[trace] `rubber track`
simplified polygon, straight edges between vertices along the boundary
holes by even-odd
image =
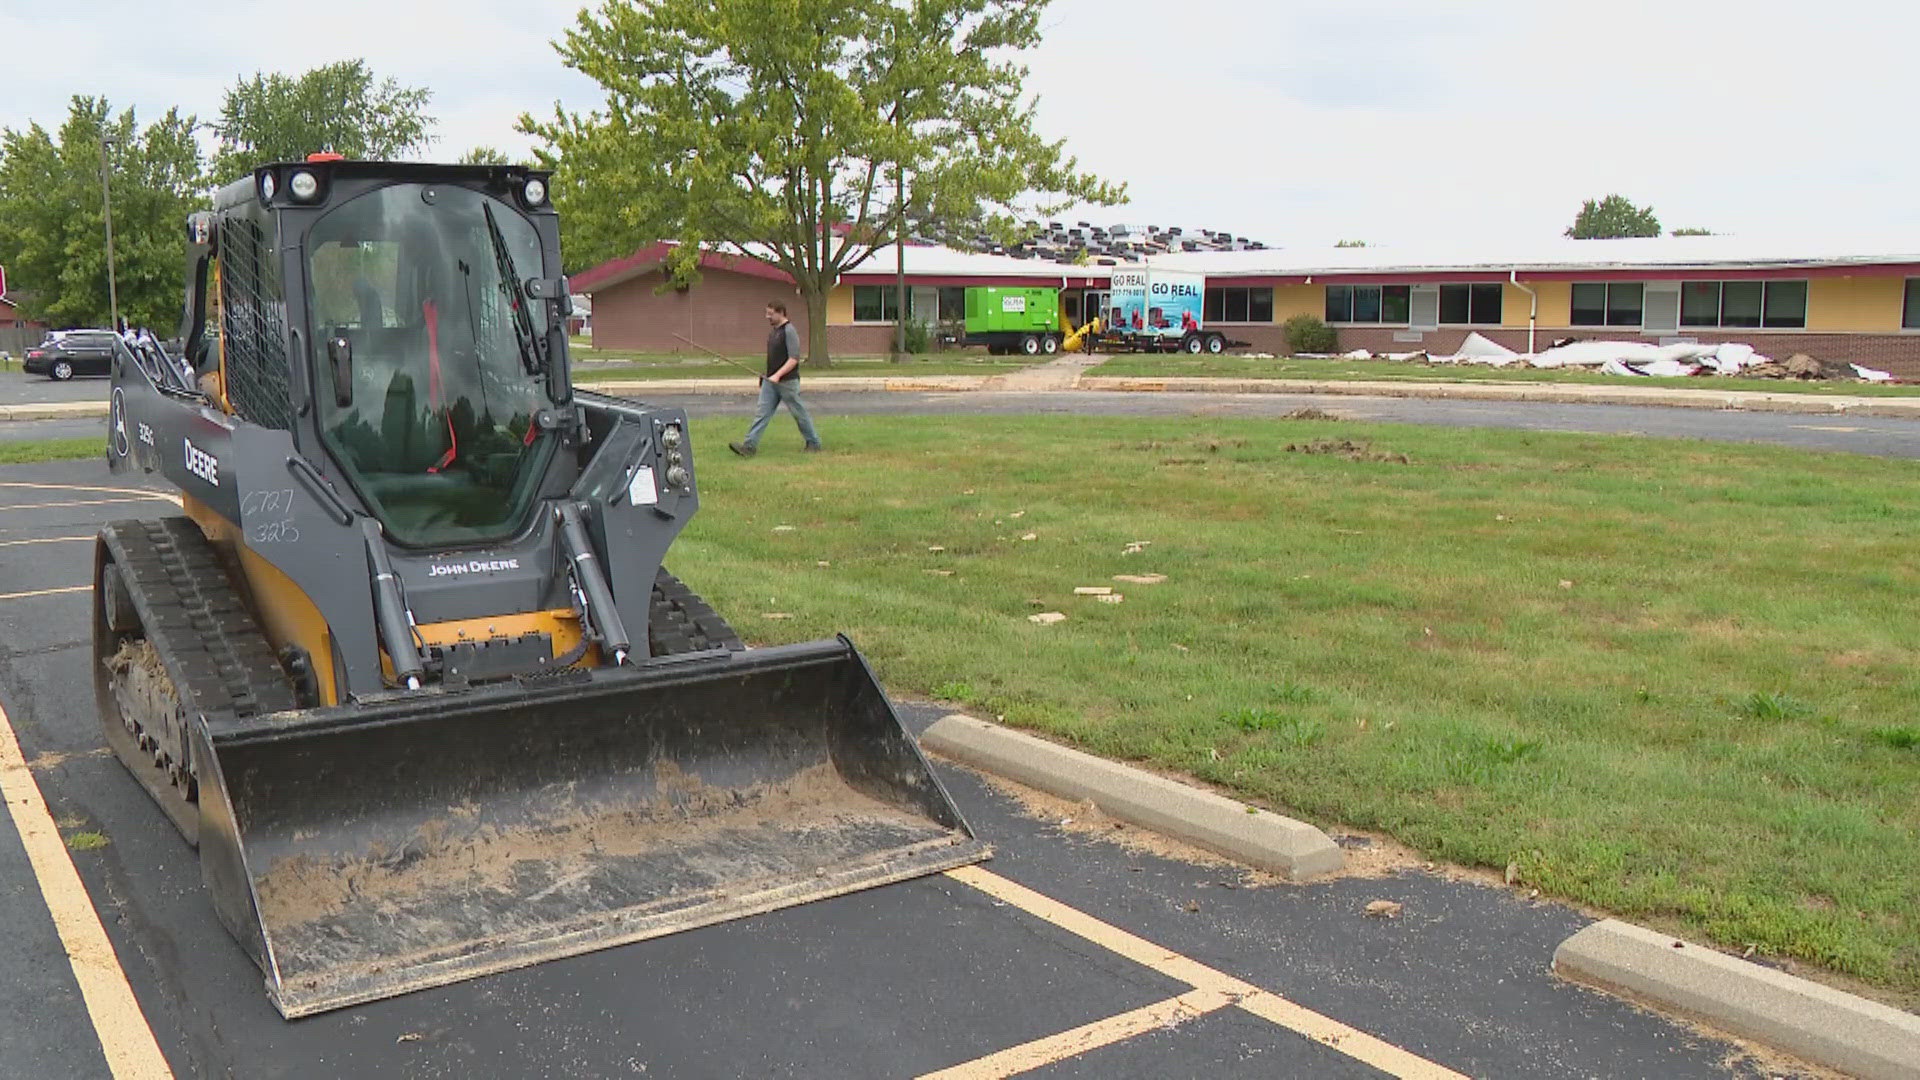
[[[652,594],[648,632],[651,656],[663,656],[719,648],[743,652],[745,645],[730,625],[701,598],[663,567],[658,573]]]
[[[296,708],[294,689],[268,641],[214,549],[195,523],[183,516],[153,520],[110,523],[102,532],[133,598],[146,635],[154,645],[188,715],[246,717]]]

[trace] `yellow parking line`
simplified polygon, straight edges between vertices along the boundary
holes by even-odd
[[[19,599],[50,595],[90,591],[91,585],[76,586],[45,589],[0,594],[0,601]]]
[[[57,490],[140,496],[146,498],[178,502],[178,497],[171,493],[126,487],[81,485],[75,484],[15,481],[0,481],[0,487],[9,488],[25,488],[47,490]]]
[[[946,875],[1134,962],[1202,990],[1224,995],[1240,1008],[1303,1035],[1391,1075],[1412,1080],[1467,1080],[1460,1074],[1298,1004],[1139,937],[1053,899],[974,865],[946,871]]]
[[[8,511],[90,506],[138,502],[154,500],[156,496],[145,496],[138,498],[115,498],[44,503],[14,504],[0,503],[0,512]]]
[[[141,1010],[26,761],[4,709],[0,707],[0,791],[21,840],[80,989],[84,1003],[113,1077],[117,1080],[166,1080],[173,1075]]]
[[[1231,997],[1216,991],[1196,989],[1186,994],[1027,1043],[933,1073],[924,1074],[919,1080],[999,1080],[1026,1072],[1158,1029],[1167,1028],[1235,1003]]]
[[[92,536],[74,536],[70,537],[59,537],[0,541],[0,547],[69,542],[93,541],[98,538]]]

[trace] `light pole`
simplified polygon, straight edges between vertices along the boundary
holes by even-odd
[[[101,175],[103,194],[103,213],[105,224],[107,263],[110,305],[111,329],[117,334],[120,330],[117,303],[117,291],[111,209],[108,150],[113,140],[103,133],[101,140]]]

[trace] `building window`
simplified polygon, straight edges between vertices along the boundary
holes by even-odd
[[[1906,329],[1920,329],[1920,279],[1906,279],[1902,326]]]
[[[1325,289],[1325,322],[1332,323],[1403,325],[1409,323],[1411,287],[1406,285],[1375,286],[1371,285],[1346,286],[1332,285]]]
[[[1205,289],[1203,319],[1208,322],[1251,323],[1271,323],[1273,319],[1273,292],[1271,288],[1222,287]]]
[[[1577,326],[1618,326],[1641,327],[1644,295],[1644,286],[1639,283],[1576,283],[1572,285],[1571,324]]]
[[[1772,281],[1766,283],[1763,311],[1763,324],[1766,329],[1804,329],[1806,324],[1808,284],[1804,281]]]
[[[1805,329],[1808,283],[1804,281],[1683,282],[1681,292],[1681,326],[1700,328],[1750,328]]]
[[[1503,288],[1500,284],[1440,285],[1439,292],[1439,323],[1451,325],[1500,325],[1503,320]]]
[[[938,320],[942,322],[963,321],[965,317],[965,287],[940,287],[938,303]],[[908,306],[911,310],[911,301]]]
[[[898,293],[895,285],[854,285],[853,315],[855,323],[868,322],[899,322]],[[909,311],[911,306],[911,298],[909,294]]]

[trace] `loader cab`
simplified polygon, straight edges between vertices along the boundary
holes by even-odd
[[[322,439],[395,540],[433,548],[502,539],[526,521],[555,442],[538,436],[537,414],[554,406],[537,353],[549,343],[546,305],[526,303],[522,281],[546,276],[539,232],[512,204],[458,184],[396,183],[368,190],[327,211],[310,229],[305,250],[310,334],[321,355],[315,386]]]
[[[556,421],[570,404],[563,308],[566,294],[558,265],[557,219],[545,200],[545,175],[516,168],[429,166],[320,160],[262,167],[253,176],[251,196],[222,215],[219,272],[220,359],[235,410],[244,412],[259,374],[287,373],[286,361],[259,363],[248,351],[277,350],[289,338],[291,364],[303,364],[311,422],[325,451],[393,540],[403,546],[436,549],[500,542],[528,526],[545,482],[572,468],[563,455],[556,461]],[[293,326],[290,335],[268,324],[283,318]],[[292,397],[283,380],[273,398]]]
[[[202,375],[218,372],[217,403],[248,422],[289,431],[311,457],[325,452],[392,541],[407,547],[440,549],[500,542],[529,526],[543,489],[569,484],[578,466],[556,448],[572,414],[564,320],[569,296],[560,273],[557,218],[546,199],[547,174],[516,167],[427,165],[333,160],[320,154],[308,161],[267,165],[219,192],[214,213],[189,220],[187,354]]]

